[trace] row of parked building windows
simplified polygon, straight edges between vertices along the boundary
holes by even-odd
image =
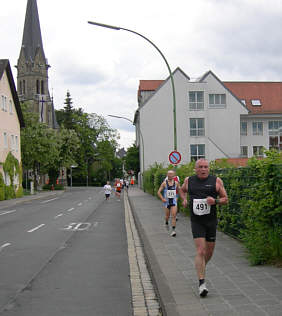
[[[10,145],[9,143],[8,138],[8,133],[4,132],[3,135],[3,144],[5,149],[11,148],[10,149],[15,151],[18,152],[19,148],[19,137],[16,135],[10,135]],[[1,147],[1,143],[0,141],[0,145]]]
[[[197,160],[201,158],[205,158],[205,144],[191,144],[190,147],[190,155],[191,161],[193,160]],[[263,153],[264,147],[262,146],[252,146],[252,151],[254,156],[261,157],[263,157]],[[247,158],[248,156],[248,146],[241,146],[241,152],[240,156],[243,157]]]
[[[204,91],[190,91],[189,94],[189,109],[192,110],[203,110],[204,108]],[[226,94],[209,94],[209,107],[212,108],[222,108],[226,107]]]
[[[203,110],[204,108],[204,91],[190,91],[189,94],[189,109],[192,110]],[[209,94],[209,108],[225,108],[226,106],[226,94]],[[255,107],[256,106],[261,106],[261,102],[257,99],[253,99],[252,101],[251,99],[251,105]],[[242,103],[246,105],[246,100],[241,100]]]
[[[204,118],[190,118],[190,136],[205,136],[205,125]],[[269,135],[272,136],[282,136],[282,121],[269,121],[268,123],[268,127]],[[263,122],[252,122],[252,135],[257,135],[262,136],[263,134]],[[240,125],[240,132],[241,136],[247,136],[248,134],[247,126],[247,122],[241,122]]]
[[[36,94],[45,94],[45,84],[44,80],[36,80]],[[19,82],[19,93],[20,95],[25,94],[26,94],[26,82],[27,81],[23,80]]]
[[[6,96],[2,95],[1,96],[1,107],[2,111],[7,112],[8,112],[8,105],[9,103],[9,113],[12,114],[13,114],[13,104],[11,99],[10,98],[9,102],[7,102],[8,98]]]

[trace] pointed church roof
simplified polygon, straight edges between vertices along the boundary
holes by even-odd
[[[43,44],[41,34],[40,24],[38,11],[37,4],[37,0],[28,0],[27,5],[25,20],[24,30],[23,34],[22,47],[24,48],[25,56],[28,61],[33,60],[36,54],[36,52],[38,48],[42,50],[43,57],[45,58],[45,56],[43,48]]]

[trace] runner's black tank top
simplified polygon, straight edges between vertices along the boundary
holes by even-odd
[[[191,216],[191,221],[208,221],[215,220],[217,219],[216,212],[216,205],[211,205],[211,209],[210,214],[204,215],[198,216],[200,215],[195,215],[193,211],[193,199],[204,199],[210,196],[216,199],[218,195],[216,191],[216,177],[211,175],[204,179],[197,178],[199,177],[195,175],[190,177],[189,176],[188,183],[189,205],[190,212]]]

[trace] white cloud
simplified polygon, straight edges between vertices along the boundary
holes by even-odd
[[[155,48],[143,39],[131,33],[100,28],[87,24],[88,20],[115,25],[135,30],[152,40],[163,52],[173,70],[179,65],[190,77],[197,77],[211,69],[221,80],[281,80],[282,69],[280,31],[282,27],[282,4],[280,0],[199,0],[195,1],[181,0],[176,1],[144,0],[140,3],[130,0],[107,0],[103,1],[83,0],[83,4],[74,0],[37,0],[45,53],[52,67],[49,71],[50,91],[53,87],[56,108],[62,108],[67,90],[69,90],[76,106],[81,106],[88,112],[95,112],[101,115],[113,114],[133,118],[137,105],[137,92],[140,79],[165,79],[169,74],[164,62]],[[9,58],[12,66],[16,64],[20,49],[27,1],[15,0],[1,3],[0,21],[1,39],[1,58]],[[121,134],[121,145],[130,142],[130,137],[135,138],[134,131],[130,132],[124,124],[118,126]]]

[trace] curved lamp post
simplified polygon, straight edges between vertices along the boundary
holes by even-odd
[[[169,65],[165,57],[159,48],[150,40],[146,37],[141,34],[129,29],[124,28],[105,24],[95,22],[91,21],[88,21],[88,23],[97,26],[111,29],[116,30],[122,30],[130,32],[135,34],[141,37],[147,41],[156,48],[164,60],[168,69],[172,87],[173,105],[173,109],[174,135],[174,150],[177,150],[177,137],[176,118],[176,101],[175,88],[173,76]]]
[[[142,132],[141,134],[140,123],[139,126],[138,130],[142,140],[142,166],[143,172],[145,171],[144,166],[144,142]],[[121,119],[124,119],[128,121],[134,125],[134,122],[128,118],[127,117],[112,115],[108,115],[108,116]]]

